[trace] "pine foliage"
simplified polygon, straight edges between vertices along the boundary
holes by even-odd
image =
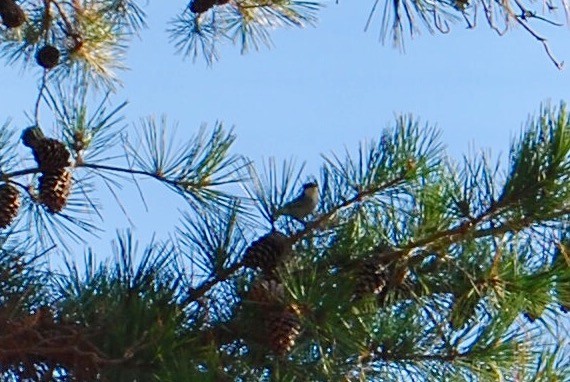
[[[86,79],[97,86],[113,89],[119,84],[119,73],[125,69],[125,53],[134,36],[140,36],[140,32],[147,27],[144,2],[133,0],[76,0],[72,1],[50,0],[1,0],[0,54],[11,64],[20,63],[27,67],[35,62],[45,73],[44,81],[59,83],[67,79]],[[273,45],[271,37],[273,30],[286,27],[303,27],[316,25],[320,11],[327,3],[322,0],[188,0],[172,17],[167,27],[174,49],[184,57],[192,60],[203,59],[209,65],[220,59],[221,47],[227,44],[237,45],[242,53]],[[564,65],[551,50],[543,31],[552,26],[561,27],[567,24],[570,5],[567,0],[522,1],[516,0],[495,1],[487,0],[402,0],[386,1],[374,0],[364,29],[379,30],[382,42],[389,40],[402,49],[407,35],[414,36],[423,30],[429,33],[449,33],[454,24],[461,23],[468,28],[475,28],[478,19],[482,19],[489,28],[501,36],[514,26],[519,26],[542,45],[548,57],[559,69]],[[334,5],[342,12],[343,3]]]
[[[38,68],[42,75],[30,124],[15,135],[7,121],[0,128],[0,379],[8,381],[250,381],[406,381],[410,380],[475,381],[565,381],[570,379],[570,350],[567,313],[570,307],[570,116],[565,104],[543,107],[511,144],[508,164],[496,161],[482,153],[455,162],[446,155],[438,130],[409,116],[401,116],[375,140],[366,141],[353,150],[324,155],[319,174],[307,175],[303,166],[290,161],[256,164],[232,151],[236,135],[220,123],[203,127],[185,143],[175,139],[175,124],[164,118],[144,118],[129,131],[122,116],[126,103],[111,102],[127,47],[146,25],[145,5],[134,0],[0,0],[0,53],[9,63]],[[182,56],[214,63],[224,43],[237,44],[242,52],[271,45],[271,33],[275,28],[313,26],[324,3],[318,0],[189,0],[168,25],[172,43]],[[570,13],[568,1],[486,0],[374,0],[366,28],[372,30],[379,15],[381,37],[402,46],[405,34],[449,32],[452,23],[462,22],[472,29],[478,16],[500,35],[516,24],[541,43],[554,65],[562,66],[537,28],[564,25],[554,18]],[[89,249],[80,262],[71,254],[64,270],[54,270],[46,260],[56,247],[70,255],[70,239],[84,244],[105,217],[95,191],[107,189],[127,216],[124,187],[128,182],[145,204],[144,178],[153,181],[185,202],[180,223],[168,240],[154,240],[140,248],[130,232],[119,232],[110,257]],[[274,213],[295,196],[305,180],[319,184],[319,203],[316,210],[301,222]],[[55,128],[49,132],[39,110],[52,112]],[[91,89],[102,91],[100,102],[93,102]]]
[[[22,197],[22,214],[35,218],[36,226],[50,227],[54,244],[87,222],[73,210],[72,198],[92,200],[83,179],[102,177],[109,185],[137,177],[154,179],[189,202],[178,229],[169,240],[151,242],[140,249],[130,233],[119,233],[110,258],[100,263],[92,250],[80,262],[69,260],[65,271],[55,273],[42,261],[48,238],[24,248],[10,244],[18,237],[19,215],[3,237],[0,309],[0,371],[4,379],[59,380],[168,381],[191,380],[215,381],[264,380],[288,381],[461,380],[567,380],[570,368],[566,313],[570,307],[570,259],[570,116],[564,103],[558,108],[544,107],[512,143],[508,164],[493,161],[483,154],[456,162],[446,156],[436,129],[403,115],[375,141],[364,142],[355,151],[324,156],[319,177],[320,204],[304,224],[283,216],[276,220],[271,213],[302,184],[303,167],[288,161],[279,166],[272,160],[261,168],[229,152],[234,137],[218,125],[177,148],[164,121],[144,120],[139,137],[122,136],[123,156],[106,158],[97,142],[109,143],[119,112],[99,105],[95,111],[54,103],[64,133],[62,140],[74,161],[63,170],[78,175],[67,205],[42,213],[44,198]],[[3,173],[6,184],[26,195],[31,188],[20,179],[46,171],[41,166],[14,170],[16,164],[3,156],[12,171]],[[6,149],[19,142],[7,132],[2,143]],[[228,186],[228,182],[242,184],[245,195]],[[91,146],[98,154],[99,161],[91,161]]]

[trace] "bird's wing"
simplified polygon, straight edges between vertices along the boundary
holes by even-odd
[[[286,213],[287,209],[296,204],[302,201],[303,197],[303,194],[301,194],[294,199],[286,203],[275,212],[274,216],[278,216]]]

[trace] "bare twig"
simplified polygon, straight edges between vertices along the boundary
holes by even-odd
[[[517,17],[514,19],[538,41],[541,42],[546,53],[550,59],[558,69],[562,69],[564,65],[564,61],[558,61],[551,51],[550,47],[548,43],[547,39],[541,36],[530,27],[524,20],[519,17]]]
[[[488,24],[499,36],[502,36],[507,32],[508,28],[508,24],[505,25],[505,29],[501,30],[496,26],[493,13],[492,8],[483,1],[480,3],[483,5],[485,17],[486,17]]]
[[[40,89],[39,89],[37,98],[36,99],[34,110],[34,122],[36,126],[39,126],[39,110],[41,101],[43,94],[44,89],[45,91],[48,71],[48,69],[44,69],[41,81]]]
[[[13,177],[15,177],[32,174],[39,173],[40,169],[36,167],[37,168],[30,168],[16,171],[8,173],[4,173],[0,172],[0,177],[3,179],[7,180]]]

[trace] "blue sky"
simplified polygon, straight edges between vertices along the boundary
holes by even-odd
[[[223,121],[227,126],[234,126],[238,138],[233,150],[257,161],[272,156],[280,160],[292,157],[307,162],[308,175],[314,174],[321,163],[320,154],[354,147],[361,140],[375,137],[394,120],[396,113],[412,113],[423,121],[437,125],[443,132],[442,138],[452,156],[458,157],[472,146],[490,148],[494,154],[507,152],[510,138],[517,133],[529,115],[537,112],[541,102],[550,100],[556,104],[570,95],[570,76],[567,70],[559,71],[551,63],[539,43],[518,27],[502,38],[488,30],[481,19],[476,30],[466,30],[462,24],[454,25],[451,34],[432,36],[426,33],[406,41],[406,54],[378,42],[380,19],[376,18],[367,34],[363,30],[373,0],[356,2],[344,1],[337,5],[332,2],[321,12],[317,28],[276,30],[273,34],[274,48],[241,56],[238,47],[228,45],[221,49],[221,61],[208,68],[201,60],[194,64],[178,55],[168,38],[166,22],[182,7],[182,2],[152,2],[146,7],[149,29],[142,32],[142,39],[134,41],[127,58],[130,71],[120,74],[125,84],[114,97],[115,102],[129,101],[125,116],[129,122],[137,122],[142,116],[167,114],[169,121],[178,123],[178,137],[190,137],[203,122]],[[18,68],[3,67],[0,73],[0,121],[11,116],[14,127],[26,126],[24,112],[32,109],[40,70],[34,69],[23,74]],[[166,232],[178,221],[177,209],[181,204],[166,199],[162,188],[147,181],[149,212],[145,212],[131,189],[125,196],[139,236],[146,236],[156,229]],[[570,34],[567,27],[556,28],[535,24],[546,31],[555,54],[570,65]],[[103,193],[105,224],[112,236],[113,228],[129,226],[108,194]],[[46,124],[50,117],[44,112]]]

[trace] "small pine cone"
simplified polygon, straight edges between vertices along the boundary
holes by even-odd
[[[454,3],[455,8],[462,11],[466,9],[469,4],[469,0],[455,0],[455,5]]]
[[[371,260],[366,260],[361,265],[357,272],[357,280],[352,299],[353,301],[362,299],[366,295],[371,293],[374,294],[379,294],[383,291],[387,284],[387,275],[385,266]]]
[[[72,177],[71,172],[65,169],[61,169],[56,171],[45,173],[39,178],[39,201],[46,206],[48,212],[53,213],[61,211],[66,204],[71,189],[72,181]]]
[[[204,13],[205,12],[212,8],[212,7],[218,3],[218,0],[193,0],[191,4],[190,5],[190,9],[193,13],[198,14]]]
[[[281,264],[284,259],[290,255],[291,251],[291,244],[287,237],[281,233],[273,231],[253,242],[246,250],[243,262],[246,267],[253,268],[260,268],[264,274],[269,276],[273,275],[277,266]]]
[[[59,62],[60,55],[60,51],[55,47],[51,45],[46,45],[39,49],[35,56],[37,64],[46,69],[51,69],[55,67]]]
[[[247,296],[249,301],[261,304],[268,305],[275,304],[284,299],[284,288],[282,284],[275,280],[263,280],[256,281],[253,285]]]
[[[45,138],[38,142],[33,148],[34,157],[39,167],[42,172],[56,172],[70,165],[70,154],[69,152],[63,143],[55,139]]]
[[[7,184],[2,184],[0,187],[0,229],[7,228],[5,227],[9,226],[17,215],[20,205],[21,205],[19,192],[14,186]]]
[[[27,147],[33,148],[41,141],[45,139],[45,136],[43,132],[40,127],[36,126],[32,126],[23,130],[21,137],[22,143]]]
[[[269,335],[269,346],[272,351],[279,355],[284,355],[290,352],[294,346],[296,341],[300,334],[302,329],[299,309],[294,305],[292,305],[280,312],[273,313],[269,316],[269,320],[267,324],[267,328]]]
[[[22,25],[26,21],[26,16],[24,12],[20,6],[12,0],[0,0],[0,16],[4,25],[8,28],[16,28]]]

